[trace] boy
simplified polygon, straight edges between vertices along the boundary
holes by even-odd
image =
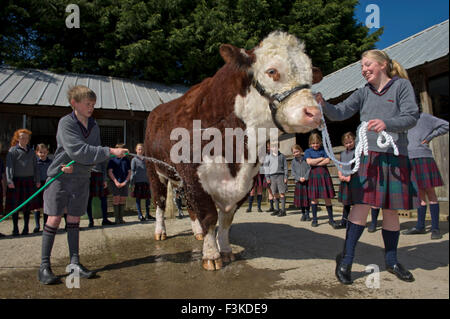
[[[53,273],[50,266],[50,258],[55,236],[63,214],[67,210],[67,236],[70,258],[70,266],[71,272],[76,272],[83,278],[91,278],[96,274],[82,266],[79,260],[79,227],[80,217],[86,212],[89,190],[90,173],[93,165],[106,161],[110,155],[123,156],[129,150],[120,148],[100,147],[100,131],[94,119],[91,118],[96,100],[95,92],[84,86],[74,86],[69,89],[67,96],[74,112],[61,118],[58,124],[57,135],[57,148],[54,155],[54,159],[47,172],[48,179],[57,175],[62,166],[74,160],[72,174],[64,174],[47,187],[44,193],[44,212],[48,217],[42,236],[42,260],[38,275],[40,282],[44,284],[55,284],[60,280]]]
[[[269,177],[268,182],[270,185],[271,190],[275,198],[275,211],[270,215],[281,217],[286,216],[285,205],[285,194],[287,190],[288,172],[288,167],[286,158],[279,150],[278,143],[271,143],[270,148],[272,153],[266,155],[265,159],[266,173]],[[280,211],[279,204],[279,199],[281,199],[282,207]]]

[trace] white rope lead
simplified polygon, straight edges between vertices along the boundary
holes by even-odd
[[[358,171],[360,164],[360,158],[363,153],[366,157],[368,154],[368,149],[367,130],[368,122],[362,121],[357,133],[359,140],[358,144],[355,147],[355,157],[347,163],[339,161],[335,158],[332,148],[332,146],[328,132],[322,108],[320,103],[318,103],[322,118],[323,126],[319,129],[322,133],[322,138],[325,151],[329,158],[333,161],[340,172],[345,175],[348,176]],[[386,148],[392,146],[395,156],[399,155],[398,149],[391,135],[384,131],[382,131],[378,134],[377,143],[378,147],[382,148]],[[356,164],[352,170],[347,170],[342,167],[346,166],[350,166],[354,163]]]

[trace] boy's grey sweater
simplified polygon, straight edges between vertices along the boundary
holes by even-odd
[[[323,111],[328,118],[333,121],[341,121],[349,118],[357,112],[360,112],[360,122],[367,121],[374,119],[382,119],[386,125],[386,130],[393,138],[398,148],[400,155],[408,156],[407,144],[408,146],[407,131],[415,125],[419,117],[418,107],[416,103],[414,90],[410,82],[406,79],[394,77],[393,82],[389,89],[383,95],[378,95],[371,90],[368,84],[362,88],[357,90],[344,101],[336,105],[328,103],[323,107]],[[392,147],[383,149],[378,147],[376,141],[379,135],[372,131],[367,131],[368,145],[369,151],[393,153]],[[355,142],[358,143],[358,137]]]
[[[141,159],[137,157],[133,157],[132,161],[131,162],[131,175],[130,184],[141,183],[139,182],[149,183],[148,177],[147,176],[147,172],[145,164],[145,160]]]
[[[94,165],[100,163],[104,162],[109,159],[109,147],[104,147],[100,146],[100,130],[95,121],[89,135],[85,137],[82,132],[77,120],[72,114],[68,114],[59,120],[56,138],[57,140],[57,148],[54,155],[54,159],[47,172],[48,177],[55,177],[61,170],[61,165],[66,164],[73,160],[76,162],[73,165],[73,174],[68,174],[71,178],[90,177],[90,173]]]
[[[6,161],[6,178],[8,184],[13,184],[13,177],[27,177],[34,176],[34,181],[39,184],[40,178],[39,170],[37,166],[37,159],[34,150],[28,146],[26,151],[22,148],[17,145],[10,148],[7,154]]]
[[[273,153],[271,153],[266,155],[264,164],[265,168],[265,174],[271,176],[269,175],[274,175],[283,174],[286,179],[288,178],[288,167],[286,158],[283,153],[278,152],[278,155],[273,155]]]
[[[446,134],[449,130],[449,122],[426,113],[421,113],[418,121],[415,127],[411,128],[408,132],[408,154],[410,159],[430,157],[433,157],[432,151],[428,144],[422,144],[422,141],[426,140],[429,142],[434,138],[438,136]]]
[[[311,168],[303,158],[303,156],[299,158],[295,157],[294,157],[291,163],[291,171],[292,175],[294,178],[295,182],[298,182],[300,178],[306,178],[304,179],[308,181]]]

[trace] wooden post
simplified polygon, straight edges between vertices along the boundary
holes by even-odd
[[[427,113],[433,115],[432,101],[427,89],[427,76],[423,74],[420,74],[418,83],[419,85],[420,102],[422,107],[422,112]]]

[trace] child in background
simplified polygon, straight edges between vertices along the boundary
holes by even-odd
[[[178,211],[178,215],[175,217],[178,219],[182,219],[184,216],[182,209],[182,198],[184,195],[184,189],[181,187],[174,187],[173,190],[175,194],[175,203]]]
[[[421,113],[417,125],[408,131],[408,154],[412,168],[413,173],[415,176],[418,184],[420,204],[417,210],[417,222],[416,226],[403,232],[404,235],[421,234],[425,233],[426,200],[428,197],[431,219],[431,238],[433,240],[442,238],[439,228],[439,203],[434,188],[444,184],[440,173],[428,144],[436,137],[445,134],[449,131],[449,122],[426,113]]]
[[[296,185],[294,196],[294,204],[297,208],[301,208],[302,216],[300,221],[306,221],[310,220],[309,214],[310,206],[308,195],[308,184],[309,174],[311,169],[304,159],[302,155],[303,151],[299,145],[294,144],[291,149],[294,157],[291,163],[291,169]]]
[[[108,167],[108,175],[111,180],[111,186],[113,198],[113,202],[115,221],[116,224],[121,224],[125,223],[123,216],[125,207],[126,199],[128,196],[128,183],[131,177],[131,167],[129,159],[124,155],[119,157],[115,157],[109,160]],[[116,148],[122,149],[126,145],[122,143],[116,144]]]
[[[286,216],[285,205],[285,194],[287,190],[288,170],[287,161],[285,156],[279,150],[279,146],[277,142],[270,145],[271,153],[265,157],[265,162],[267,162],[266,172],[269,176],[268,182],[272,191],[272,193],[275,197],[275,204],[276,210],[270,215],[281,217]],[[281,210],[279,207],[279,199],[281,200],[282,206]]]
[[[94,197],[98,197],[100,199],[102,214],[102,226],[115,224],[108,219],[107,208],[107,197],[109,193],[106,175],[106,168],[109,161],[104,161],[106,162],[99,163],[92,169],[90,179],[90,187],[88,203],[87,208],[87,213],[89,220],[89,228],[94,227],[94,220],[92,214],[92,201]]]
[[[7,196],[6,195],[6,185],[5,168],[3,162],[0,157],[0,215],[1,217],[4,213],[3,204],[3,197]],[[0,153],[2,149],[2,144],[0,142]],[[1,233],[0,232],[0,237],[4,237],[5,236]]]
[[[338,177],[341,182],[339,188],[338,199],[343,205],[343,215],[340,224],[338,224],[338,228],[346,228],[347,222],[348,217],[352,203],[351,193],[349,188],[352,175],[346,175],[342,173],[338,169]],[[351,161],[354,157],[355,151],[355,135],[351,132],[347,132],[342,136],[341,141],[343,145],[346,149],[340,153],[340,162],[347,162]],[[352,169],[351,165],[344,165],[346,166],[341,166],[343,170],[350,171]]]
[[[309,148],[304,152],[304,157],[306,161],[311,167],[310,176],[308,186],[308,194],[311,204],[313,219],[311,226],[318,227],[317,212],[318,199],[324,199],[328,215],[329,223],[334,229],[338,228],[336,222],[334,221],[331,200],[335,195],[332,180],[330,174],[326,165],[331,162],[322,146],[322,141],[320,135],[317,133],[312,133],[309,138]]]
[[[7,155],[6,171],[7,183],[6,201],[5,210],[9,213],[33,195],[40,186],[40,180],[39,171],[37,167],[37,159],[34,150],[28,145],[32,132],[26,129],[20,129],[15,131],[11,143],[11,147]],[[26,235],[30,232],[28,227],[30,212],[38,207],[36,201],[32,201],[22,208],[24,219],[24,225],[22,235]],[[18,220],[18,212],[12,215],[13,223],[13,236],[19,236]]]
[[[257,195],[257,202],[258,212],[262,212],[261,206],[262,200],[263,182],[264,178],[264,174],[259,173],[265,168],[261,166],[260,168],[260,172],[256,175],[253,187],[251,191],[250,192],[249,199],[248,208],[246,211],[247,213],[252,211],[252,206],[254,198],[255,192]]]
[[[268,198],[270,206],[268,210],[265,212],[273,212],[275,211],[274,206],[274,197],[271,190],[269,183],[269,177],[267,171],[268,167],[267,166],[268,162],[264,161],[260,168],[259,172],[262,178],[263,186],[263,188],[267,189],[268,193]],[[266,146],[266,158],[270,153],[270,141],[267,141]]]
[[[47,145],[41,143],[37,145],[36,150],[37,162],[37,166],[39,170],[40,178],[40,183],[42,187],[46,182],[47,176],[47,172],[48,168],[52,162],[48,157],[49,150]],[[43,209],[43,191],[37,195],[35,199],[37,207],[34,211],[35,227],[32,233],[36,233],[40,231],[40,217],[41,209]],[[47,216],[43,213],[44,221],[44,226],[47,220]]]
[[[132,193],[132,197],[136,198],[136,206],[138,213],[138,219],[142,222],[146,220],[155,220],[155,218],[150,215],[150,202],[151,196],[149,179],[148,179],[145,159],[142,157],[144,153],[144,145],[141,143],[137,144],[135,149],[138,156],[133,158],[131,162],[131,180],[130,185],[134,185]],[[145,199],[146,214],[145,219],[142,215],[141,204],[141,199]]]

